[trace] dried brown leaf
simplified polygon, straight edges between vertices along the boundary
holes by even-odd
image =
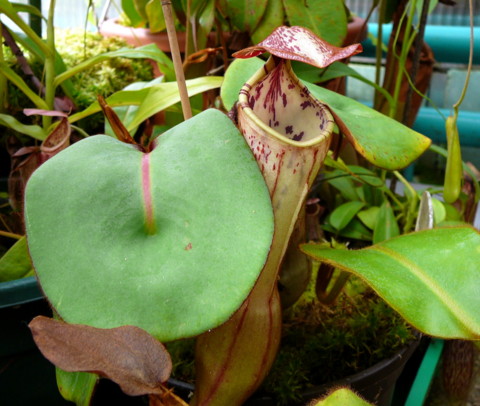
[[[101,329],[83,325],[70,324],[38,315],[29,325],[35,342],[44,356],[54,364],[65,371],[74,372],[78,371],[87,372],[93,372],[108,378],[117,383],[126,394],[133,396],[149,394],[156,394],[161,395],[165,393],[165,389],[162,385],[170,376],[172,365],[170,357],[164,346],[147,332],[135,326],[125,326],[109,329]]]

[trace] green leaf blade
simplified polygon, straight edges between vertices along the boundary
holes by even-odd
[[[269,194],[252,153],[229,118],[215,110],[207,110],[158,137],[158,145],[149,155],[149,187],[145,186],[144,154],[133,147],[106,136],[89,137],[71,146],[42,165],[30,179],[26,194],[26,219],[29,248],[36,271],[45,293],[61,317],[68,322],[107,328],[129,324],[143,328],[161,340],[166,341],[199,334],[224,322],[243,302],[256,281],[269,251],[273,233],[273,217]],[[146,233],[147,213],[153,213],[156,232]],[[149,207],[145,196],[146,189],[151,198]]]
[[[472,227],[456,227],[432,229],[400,236],[365,249],[348,251],[330,249],[309,244],[301,246],[303,251],[317,260],[324,261],[361,277],[388,303],[416,328],[430,335],[446,338],[480,339],[480,333],[480,289],[477,283],[480,260],[480,233]]]

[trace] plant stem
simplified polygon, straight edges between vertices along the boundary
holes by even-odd
[[[19,240],[24,236],[19,234],[18,234],[0,230],[0,236],[6,237],[14,239]]]
[[[4,75],[0,75],[0,112],[4,111],[7,105],[7,79]],[[4,62],[5,60],[4,58],[3,47],[4,46],[0,45],[0,63]],[[4,40],[3,39],[2,30],[0,30],[0,44],[3,44]]]
[[[382,86],[381,85],[381,70],[382,66],[383,38],[383,26],[386,3],[386,0],[380,0],[380,5],[378,13],[378,23],[377,42],[376,46],[375,67],[375,82],[378,87]],[[375,90],[374,97],[374,105],[375,107],[378,103],[379,94],[378,90]]]
[[[412,100],[413,92],[413,87],[415,84],[419,66],[420,64],[420,56],[423,44],[425,30],[430,2],[430,0],[423,0],[421,15],[419,26],[419,30],[415,38],[414,55],[412,59],[412,66],[411,71],[409,77],[410,77],[411,85],[408,87],[406,97],[404,109],[403,114],[402,123],[406,124],[409,120],[410,110]]]
[[[398,104],[401,87],[403,80],[404,69],[408,54],[412,41],[410,37],[411,28],[415,12],[416,0],[412,0],[410,4],[410,11],[405,28],[403,37],[402,42],[402,47],[400,55],[398,59],[398,64],[397,75],[393,95],[393,104],[390,109],[389,114],[390,118],[395,118],[397,114]],[[399,25],[399,30],[401,30],[401,22]]]
[[[415,221],[415,212],[417,207],[418,197],[417,193],[410,183],[397,171],[393,171],[393,173],[397,178],[404,185],[405,189],[405,195],[409,203],[407,210],[405,214],[405,222],[403,231],[404,233],[409,232],[413,229]]]
[[[184,118],[186,120],[192,117],[192,113],[186,85],[184,73],[174,23],[170,0],[161,0],[167,31],[176,77],[177,83],[179,90]]]
[[[55,78],[55,45],[54,22],[54,13],[56,0],[51,0],[47,20],[47,34],[46,45],[50,51],[48,55],[45,55],[45,102],[50,110],[54,110],[54,103],[56,86],[54,82]],[[51,124],[52,118],[48,116],[43,116],[43,129],[48,130]]]
[[[458,116],[458,110],[465,97],[469,82],[472,68],[473,61],[474,41],[474,34],[473,5],[473,1],[469,0],[469,6],[470,28],[470,37],[469,56],[469,60],[467,69],[467,73],[463,89],[461,95],[459,99],[453,106],[455,116]]]

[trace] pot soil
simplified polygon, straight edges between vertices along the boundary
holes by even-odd
[[[395,384],[408,360],[419,344],[418,334],[393,310],[372,291],[364,287],[363,283],[352,278],[346,293],[341,294],[334,306],[326,306],[314,300],[306,300],[285,313],[281,348],[271,372],[261,388],[245,405],[251,406],[268,405],[304,405],[309,401],[323,396],[333,387],[348,386],[358,392],[368,401],[381,406],[391,406]],[[186,381],[192,382],[193,358],[193,345],[187,341],[169,344],[168,348],[176,365],[173,377]],[[188,395],[189,390],[193,391],[193,385],[183,383],[180,387],[173,381],[176,393]]]

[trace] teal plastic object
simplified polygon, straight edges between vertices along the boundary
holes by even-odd
[[[468,62],[470,33],[470,26],[447,26],[441,25],[437,26],[431,25],[427,25],[425,32],[425,41],[432,49],[436,61],[450,63],[461,63],[465,64]],[[474,41],[473,64],[480,64],[480,27],[474,27]],[[364,52],[360,55],[365,56],[375,56],[375,47],[369,38],[362,42]],[[382,41],[387,45],[392,29],[392,24],[384,24],[382,34]],[[368,23],[368,32],[376,38],[378,31],[378,24],[374,23]]]
[[[35,301],[43,298],[44,296],[40,289],[40,288],[35,277],[31,276],[26,278],[5,282],[0,283],[0,309],[3,308],[14,306]]]
[[[411,388],[404,406],[419,406],[423,405],[429,392],[430,386],[442,353],[444,345],[444,340],[440,339],[432,339],[428,347]]]

